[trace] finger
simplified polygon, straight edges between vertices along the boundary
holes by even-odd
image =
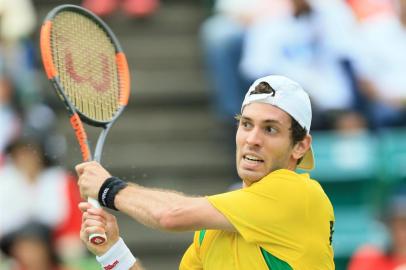
[[[87,237],[92,234],[104,234],[105,232],[104,228],[96,226],[91,226],[93,227],[89,227],[85,228],[84,232],[86,237]],[[86,238],[85,239],[86,241]]]
[[[80,234],[80,238],[81,240],[86,242],[89,236],[86,232],[86,228],[84,222],[82,222],[81,227]]]
[[[98,227],[103,228],[104,232],[106,228],[106,223],[103,222],[98,220],[90,219],[86,219],[84,222],[85,229],[91,227]]]
[[[91,165],[92,162],[84,162],[82,163],[81,163],[75,166],[75,170],[79,176],[82,175],[86,167],[89,167],[87,166]]]
[[[92,206],[90,203],[86,202],[81,202],[78,204],[78,208],[83,212],[85,212],[89,209],[93,207]]]
[[[80,234],[80,239],[86,243],[87,241],[88,243],[89,236],[89,232],[88,234],[87,229],[90,227],[88,226],[87,226],[84,220],[82,220]]]
[[[82,222],[86,221],[88,219],[96,220],[105,223],[103,224],[107,224],[108,219],[108,215],[107,212],[101,209],[97,209],[93,208],[89,207],[91,208],[83,208],[87,210],[83,212],[82,217]],[[84,207],[88,207],[88,205],[84,205]]]
[[[104,217],[96,215],[92,215],[86,212],[82,216],[82,222],[86,222],[88,220],[92,220],[97,221],[103,224],[107,224],[107,221]]]
[[[91,208],[87,209],[87,213],[90,213],[88,214],[104,217],[102,218],[107,219],[107,216],[110,214],[108,213],[102,208],[96,208],[92,206]]]

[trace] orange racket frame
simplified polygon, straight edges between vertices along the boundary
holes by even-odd
[[[70,122],[74,130],[82,155],[83,161],[89,161],[94,160],[100,162],[105,139],[109,131],[113,124],[120,115],[128,103],[130,92],[130,78],[129,69],[126,57],[117,39],[111,30],[101,19],[91,12],[81,7],[73,5],[59,5],[48,13],[41,28],[40,39],[40,45],[42,60],[47,77],[51,82],[58,95],[62,99],[70,117]],[[69,11],[78,13],[85,16],[96,24],[104,31],[106,35],[111,41],[115,49],[115,59],[118,73],[119,87],[119,107],[113,117],[108,121],[99,121],[90,118],[80,112],[69,99],[65,93],[64,87],[62,84],[56,68],[54,62],[51,40],[53,28],[53,20],[60,12]],[[90,150],[89,141],[83,125],[83,121],[89,125],[103,128],[99,136],[93,157]],[[95,244],[103,244],[106,240],[106,234],[95,234],[89,236],[89,241]],[[89,202],[96,207],[100,207],[96,199],[89,198]]]

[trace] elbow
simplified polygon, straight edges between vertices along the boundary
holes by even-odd
[[[170,209],[172,210],[168,210],[161,214],[160,218],[159,219],[159,225],[161,229],[168,231],[182,231],[187,230],[189,229],[185,221],[187,221],[182,218],[181,210],[179,209]]]

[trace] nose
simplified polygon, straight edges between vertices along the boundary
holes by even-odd
[[[260,128],[256,127],[250,130],[249,129],[246,139],[246,143],[251,146],[261,146],[262,142],[262,138],[260,130]]]

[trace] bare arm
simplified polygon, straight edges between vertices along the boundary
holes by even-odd
[[[151,189],[136,185],[130,185],[119,193],[115,199],[115,204],[118,209],[145,225],[154,228],[173,231],[187,231],[203,229],[217,229],[231,231],[236,231],[231,223],[204,197],[191,197],[177,192],[165,190]]]
[[[120,191],[115,198],[114,204],[120,211],[125,213],[144,225],[157,229],[175,231],[188,231],[202,229],[217,229],[231,231],[235,231],[233,225],[215,208],[211,204],[205,197],[192,197],[173,191],[153,189],[133,184]],[[76,170],[79,176],[79,185],[82,197],[85,198],[90,197],[97,198],[100,187],[107,178],[111,176],[101,165],[96,162],[86,162],[76,166]]]

